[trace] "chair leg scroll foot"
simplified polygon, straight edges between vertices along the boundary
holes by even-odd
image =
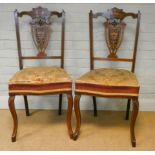
[[[15,96],[10,96],[9,99],[8,103],[9,101],[9,109],[11,113],[13,120],[14,125],[13,129],[12,138],[12,142],[15,142],[16,140],[17,131],[18,123],[17,116],[15,108],[14,103]]]
[[[73,136],[72,140],[73,139],[75,141],[78,139],[79,135],[79,133],[74,133]]]
[[[13,137],[12,135],[12,142],[16,142],[16,136]]]
[[[138,98],[134,98],[132,99],[133,105],[132,113],[131,117],[130,128],[131,138],[131,142],[133,147],[136,147],[136,141],[134,127],[135,129],[135,124],[139,109],[139,103]]]
[[[132,147],[136,147],[136,140],[132,140]]]

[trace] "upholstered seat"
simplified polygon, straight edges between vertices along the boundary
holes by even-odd
[[[131,72],[127,70],[121,69],[103,68],[99,68],[101,69],[95,69],[85,74],[76,80],[76,91],[77,93],[80,92],[91,94],[110,96],[120,96],[124,95],[133,96],[138,96],[139,90],[139,84],[137,79],[135,75]]]
[[[9,94],[14,93],[18,94],[22,93],[37,94],[51,93],[58,92],[64,92],[71,91],[72,89],[72,83],[71,79],[65,70],[61,68],[57,67],[34,67],[30,68],[26,68],[19,71],[10,79],[9,84]]]

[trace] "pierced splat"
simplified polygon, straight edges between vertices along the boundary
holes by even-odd
[[[109,54],[108,57],[111,58],[117,58],[117,51],[121,44],[123,37],[124,30],[125,26],[125,23],[123,22],[115,24],[111,23],[107,21],[107,22],[104,23],[105,29],[105,36],[107,45],[109,50]]]
[[[108,59],[109,58],[115,58],[119,57],[117,55],[117,51],[121,44],[123,37],[125,25],[127,25],[121,20],[125,17],[123,16],[121,16],[123,12],[122,10],[116,8],[112,8],[114,9],[109,10],[105,13],[103,13],[103,16],[108,20],[104,23],[105,31],[105,37],[106,41],[109,51]]]
[[[33,8],[32,13],[32,21],[30,22],[32,34],[32,37],[35,45],[38,50],[38,52],[39,52],[37,56],[42,57],[47,56],[45,51],[48,45],[50,39],[51,31],[51,12],[46,8],[39,7],[37,8]]]

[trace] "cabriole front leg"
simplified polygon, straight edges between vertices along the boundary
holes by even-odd
[[[136,141],[134,127],[135,129],[135,124],[139,109],[139,105],[138,96],[137,98],[133,98],[132,100],[133,104],[132,114],[131,117],[130,128],[131,138],[131,142],[133,147],[136,147]]]
[[[75,95],[74,102],[74,108],[76,119],[76,127],[73,137],[74,141],[75,140],[78,138],[80,131],[81,121],[81,117],[79,103],[80,105],[80,99],[81,95]]]
[[[67,122],[68,132],[71,139],[73,139],[73,132],[71,122],[72,113],[73,103],[73,99],[72,94],[67,94],[68,103],[67,114]]]
[[[14,103],[15,96],[10,96],[9,99],[8,103],[9,101],[9,107],[13,120],[13,126],[14,124],[13,129],[12,138],[12,142],[15,142],[16,140],[17,131],[18,123],[17,116]]]

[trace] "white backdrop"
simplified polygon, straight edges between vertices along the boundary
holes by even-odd
[[[8,93],[7,84],[9,79],[18,69],[18,58],[17,51],[15,30],[13,12],[16,8],[20,11],[29,10],[33,7],[41,6],[46,7],[50,10],[56,10],[60,11],[64,9],[66,13],[66,24],[65,59],[65,68],[74,80],[79,76],[89,70],[89,39],[88,18],[88,14],[91,9],[95,12],[104,11],[110,8],[115,7],[121,8],[127,11],[136,12],[140,9],[142,16],[141,21],[140,33],[136,69],[136,74],[140,82],[141,87],[140,94],[140,110],[147,111],[155,111],[155,41],[155,4],[1,4],[0,7],[0,73],[0,108],[8,108]],[[57,109],[58,105],[58,96],[51,96],[33,97],[29,96],[29,107],[39,109]],[[23,20],[21,24],[22,47],[25,54],[35,54],[37,51],[33,44],[31,36],[29,32],[30,29]],[[135,26],[132,20],[130,18],[126,21],[128,25],[127,26],[124,41],[120,48],[119,54],[126,56],[133,48],[132,44],[133,38],[132,34]],[[114,99],[103,99],[97,98],[98,105],[98,109],[119,110],[125,110],[126,106],[126,100]],[[104,34],[102,30],[101,22],[94,25],[95,29],[95,47],[97,55],[104,55],[107,50],[105,42],[103,38]],[[52,35],[51,42],[48,49],[52,54],[59,53],[60,42],[59,21],[58,23],[53,25],[53,29],[57,30]],[[81,104],[81,109],[92,109],[92,97],[82,97]],[[22,97],[16,97],[16,108],[24,108],[24,103]],[[45,62],[36,62],[32,60],[25,62],[25,66],[29,66],[45,64]],[[107,64],[99,62],[95,66],[100,67],[113,66],[113,64]],[[130,65],[120,64],[114,64],[117,67],[126,68]],[[66,109],[66,97],[63,98],[63,108]],[[55,62],[51,64],[58,65]],[[49,61],[46,65],[50,65]],[[26,18],[28,21],[30,18]]]

